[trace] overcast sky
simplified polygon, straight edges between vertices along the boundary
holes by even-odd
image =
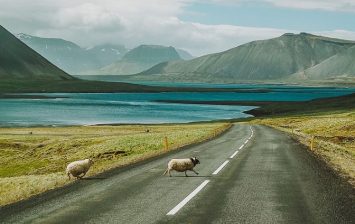
[[[140,44],[157,44],[176,47],[187,50],[195,56],[222,51],[253,40],[275,37],[287,32],[297,33],[302,31],[329,36],[355,40],[355,0],[214,0],[91,0],[87,1],[79,0],[0,0],[0,24],[13,33],[25,33],[38,36],[49,37],[57,37],[72,41],[84,47],[106,43],[123,44],[130,48],[134,47]]]

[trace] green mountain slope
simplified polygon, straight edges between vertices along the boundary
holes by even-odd
[[[124,46],[107,44],[93,47],[94,48],[85,49],[72,42],[57,38],[45,38],[33,36],[21,33],[16,36],[27,45],[36,51],[51,62],[60,68],[72,74],[82,73],[84,71],[98,69],[102,67],[110,64],[120,59],[127,51]]]
[[[130,78],[136,80],[152,80],[183,81],[188,82],[192,81],[207,82],[235,82],[247,80],[261,80],[259,81],[281,80],[287,78],[291,75],[311,67],[355,45],[355,42],[312,35],[305,33],[299,34],[285,34],[277,38],[251,42],[223,52],[204,56],[187,61],[174,61],[157,65],[137,75]]]
[[[96,74],[120,75],[124,75],[135,74],[143,71],[153,66],[162,62],[176,60],[182,60],[175,48],[171,47],[167,47],[156,45],[141,45],[136,48],[132,49],[132,50],[125,54],[122,60],[116,62],[101,69]]]
[[[314,66],[302,72],[295,74],[293,78],[304,78],[316,80],[323,79],[347,78],[355,78],[355,46],[347,49],[333,56]]]
[[[0,79],[5,80],[31,79],[48,80],[70,80],[74,78],[58,68],[32,49],[19,40],[4,28],[0,25]]]
[[[184,60],[190,60],[194,58],[195,57],[188,52],[188,51],[181,49],[176,49],[176,50],[180,57]]]

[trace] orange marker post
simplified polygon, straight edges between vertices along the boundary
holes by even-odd
[[[164,141],[165,150],[168,150],[169,148],[168,140],[167,136],[165,136]]]

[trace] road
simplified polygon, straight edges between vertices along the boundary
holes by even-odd
[[[79,181],[69,186],[56,190],[22,203],[0,209],[0,223],[160,223],[338,223],[355,223],[354,189],[340,179],[322,163],[287,135],[276,130],[263,126],[237,124],[221,137],[199,145],[126,168],[121,168],[97,177]],[[190,157],[197,156],[201,162],[196,168],[200,175],[190,172],[190,177],[185,177],[183,173],[172,173],[173,177],[162,176],[169,159]]]

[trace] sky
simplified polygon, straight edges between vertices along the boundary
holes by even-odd
[[[288,32],[296,33],[303,32],[346,39],[355,40],[355,0],[85,0],[0,0],[0,24],[14,34],[23,33],[37,36],[62,38],[74,42],[83,47],[89,47],[105,43],[122,44],[130,49],[141,44],[156,44],[175,47],[186,50],[195,56],[223,51],[251,41],[276,37]]]

